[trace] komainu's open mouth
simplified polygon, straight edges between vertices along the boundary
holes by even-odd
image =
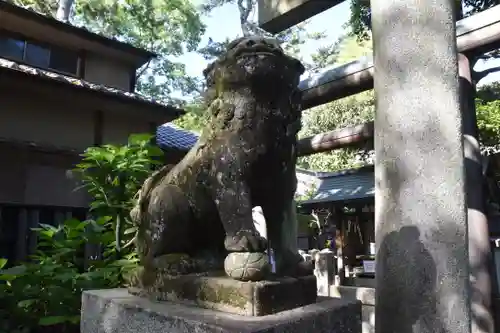
[[[246,57],[259,55],[272,56],[278,56],[278,54],[271,52],[240,52],[234,56],[237,59]]]
[[[235,49],[233,56],[236,58],[251,56],[258,55],[279,56],[283,56],[283,53],[276,49],[271,48],[264,45],[254,45],[256,46],[240,48],[236,50]]]
[[[304,69],[301,63],[297,60],[287,55],[276,40],[257,37],[242,37],[230,43],[227,47],[226,54],[222,56],[206,68],[203,73],[207,80],[212,80],[211,75],[215,75],[217,68],[232,66],[236,65],[246,67],[242,70],[248,71],[249,66],[253,66],[254,70],[258,69],[258,74],[262,73],[264,69],[276,71],[277,70],[286,71],[282,73],[284,75],[288,73],[294,75],[290,70],[297,72],[303,73]]]

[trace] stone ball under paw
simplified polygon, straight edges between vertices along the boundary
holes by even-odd
[[[266,253],[254,252],[233,252],[227,256],[224,262],[224,268],[227,275],[234,279],[244,281],[256,281],[263,280],[271,271],[268,255]]]

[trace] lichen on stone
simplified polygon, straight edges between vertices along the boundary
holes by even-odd
[[[206,282],[200,286],[198,296],[200,300],[212,302],[217,303],[223,303],[242,308],[246,306],[248,299],[242,295],[237,289],[233,288],[226,287],[221,285],[213,286]]]

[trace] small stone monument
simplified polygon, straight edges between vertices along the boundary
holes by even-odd
[[[316,260],[316,254],[320,252],[320,250],[318,249],[311,249],[313,250],[309,250],[308,253],[312,256],[312,260]]]
[[[129,278],[129,289],[87,292],[83,296],[82,333],[191,332],[354,332],[360,329],[360,305],[336,300],[318,300],[316,280],[312,262],[303,259],[287,232],[293,222],[288,219],[296,187],[296,136],[300,126],[300,93],[297,86],[304,67],[299,61],[286,55],[275,41],[256,37],[244,37],[230,43],[227,52],[205,70],[209,121],[198,142],[178,165],[159,170],[146,181],[138,195],[138,202],[130,216],[138,224],[137,244],[140,266]],[[251,209],[260,205],[265,219],[267,240],[255,228]],[[275,272],[270,269],[268,240],[274,256]]]
[[[334,281],[334,273],[335,275],[334,266],[334,255],[332,251],[328,249],[325,249],[315,253],[315,265],[314,274],[317,280],[318,295],[323,296],[330,296],[330,285],[332,285]]]

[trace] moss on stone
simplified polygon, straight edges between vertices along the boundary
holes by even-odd
[[[223,303],[227,304],[243,309],[247,304],[248,298],[241,294],[237,288],[233,288],[220,285],[213,286],[206,282],[200,285],[199,289],[198,296],[200,300],[205,301],[216,303]]]
[[[234,280],[224,276],[222,271],[210,276],[204,276],[200,274],[193,274],[178,276],[165,276],[161,274],[157,274],[155,283],[149,287],[130,287],[129,292],[135,295],[148,298],[157,301],[168,301],[193,304],[206,308],[248,316],[261,316],[288,310],[316,302],[317,290],[315,275],[297,278],[279,278],[275,280],[255,282],[243,282]]]
[[[125,281],[128,286],[137,286],[140,282],[142,278],[142,274],[144,269],[144,267],[140,266],[137,267],[132,269],[123,276]]]

